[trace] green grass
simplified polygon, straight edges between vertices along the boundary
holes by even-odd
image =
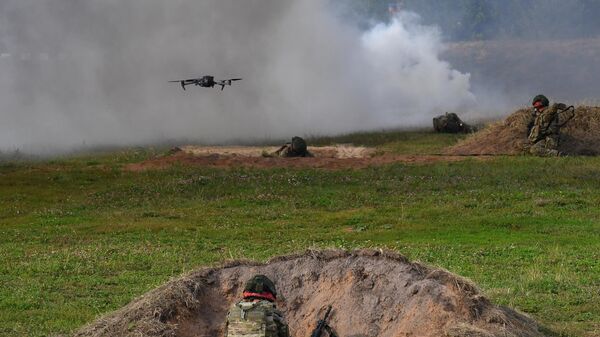
[[[236,168],[229,170],[178,166],[164,170],[135,173],[122,170],[123,165],[155,155],[156,150],[136,150],[80,156],[44,162],[0,163],[0,336],[42,336],[67,333],[184,272],[231,258],[263,259],[312,247],[387,247],[426,263],[439,266],[474,280],[493,301],[530,313],[556,336],[598,336],[600,326],[600,158],[557,158],[501,157],[485,161],[470,159],[461,162],[420,165],[397,164],[366,169],[335,171],[284,169],[265,170]],[[380,150],[401,153],[435,153],[458,138],[424,133],[390,133],[341,137],[339,141],[378,146]]]

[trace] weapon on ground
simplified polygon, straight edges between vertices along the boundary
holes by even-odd
[[[328,325],[327,321],[330,315],[332,309],[332,305],[329,305],[323,318],[324,319],[319,319],[317,325],[311,334],[311,337],[322,337],[325,330],[328,333],[330,337],[338,337],[334,330]]]

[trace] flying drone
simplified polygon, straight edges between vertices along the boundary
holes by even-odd
[[[203,87],[209,87],[211,88],[215,86],[221,86],[222,91],[226,85],[231,86],[232,82],[242,80],[242,78],[237,78],[222,80],[215,81],[213,76],[204,76],[200,78],[171,81],[168,82],[175,83],[180,83],[181,87],[185,90],[187,85],[193,85]]]

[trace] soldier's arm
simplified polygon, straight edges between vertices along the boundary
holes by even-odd
[[[563,103],[556,103],[553,105],[553,109],[554,108],[557,110],[561,111],[567,109],[567,105]]]
[[[290,337],[289,332],[289,328],[282,315],[278,310],[275,310],[273,314],[273,319],[277,326],[277,329],[278,337]]]
[[[562,127],[566,125],[569,121],[575,117],[575,108],[572,106],[567,107],[567,106],[563,104],[564,108],[561,108],[556,118],[557,118],[557,122],[559,127]]]
[[[290,145],[287,143],[285,144],[278,149],[278,150],[274,152],[274,154],[279,155],[280,155],[282,151],[288,147]]]

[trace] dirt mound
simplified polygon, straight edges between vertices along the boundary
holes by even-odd
[[[185,146],[181,148],[183,152],[197,156],[206,156],[215,155],[237,157],[262,157],[264,153],[273,153],[280,147],[262,147],[240,146],[232,146],[228,147],[224,146],[205,147],[201,146]],[[364,158],[372,156],[375,152],[375,149],[371,148],[348,145],[337,145],[333,146],[310,147],[310,151],[315,157],[324,158],[336,158],[340,159],[353,158]]]
[[[278,288],[279,300],[278,306],[284,313],[294,337],[309,336],[324,306],[331,304],[334,308],[330,323],[340,336],[377,336],[381,337],[404,336],[471,336],[476,337],[511,336],[542,336],[533,320],[508,308],[493,305],[468,281],[445,271],[410,262],[404,257],[391,252],[366,250],[352,252],[333,250],[321,252],[309,250],[306,254],[275,258],[266,264],[251,262],[232,262],[220,268],[204,268],[149,292],[120,310],[106,316],[76,332],[74,336],[172,336],[181,337],[204,336],[223,336],[224,320],[228,307],[239,298],[244,282],[256,273],[265,274],[274,280]]]
[[[166,156],[157,157],[143,162],[126,165],[125,170],[133,172],[167,168],[173,165],[184,165],[225,168],[245,167],[258,168],[312,168],[336,170],[341,169],[357,169],[394,163],[399,162],[404,163],[425,164],[439,162],[451,162],[465,160],[465,156],[441,155],[411,155],[377,154],[374,148],[358,147],[347,145],[337,145],[321,147],[310,147],[309,149],[316,157],[281,158],[277,157],[264,157],[263,153],[273,153],[277,147],[224,147],[220,146],[212,147],[185,146],[176,151],[169,151]]]
[[[503,121],[493,124],[481,131],[465,139],[447,150],[448,155],[515,155],[525,153],[528,144],[527,137],[530,109],[520,109],[511,115]],[[561,131],[561,140],[559,151],[568,155],[600,155],[600,111],[600,107],[581,106],[576,109],[576,115]]]

